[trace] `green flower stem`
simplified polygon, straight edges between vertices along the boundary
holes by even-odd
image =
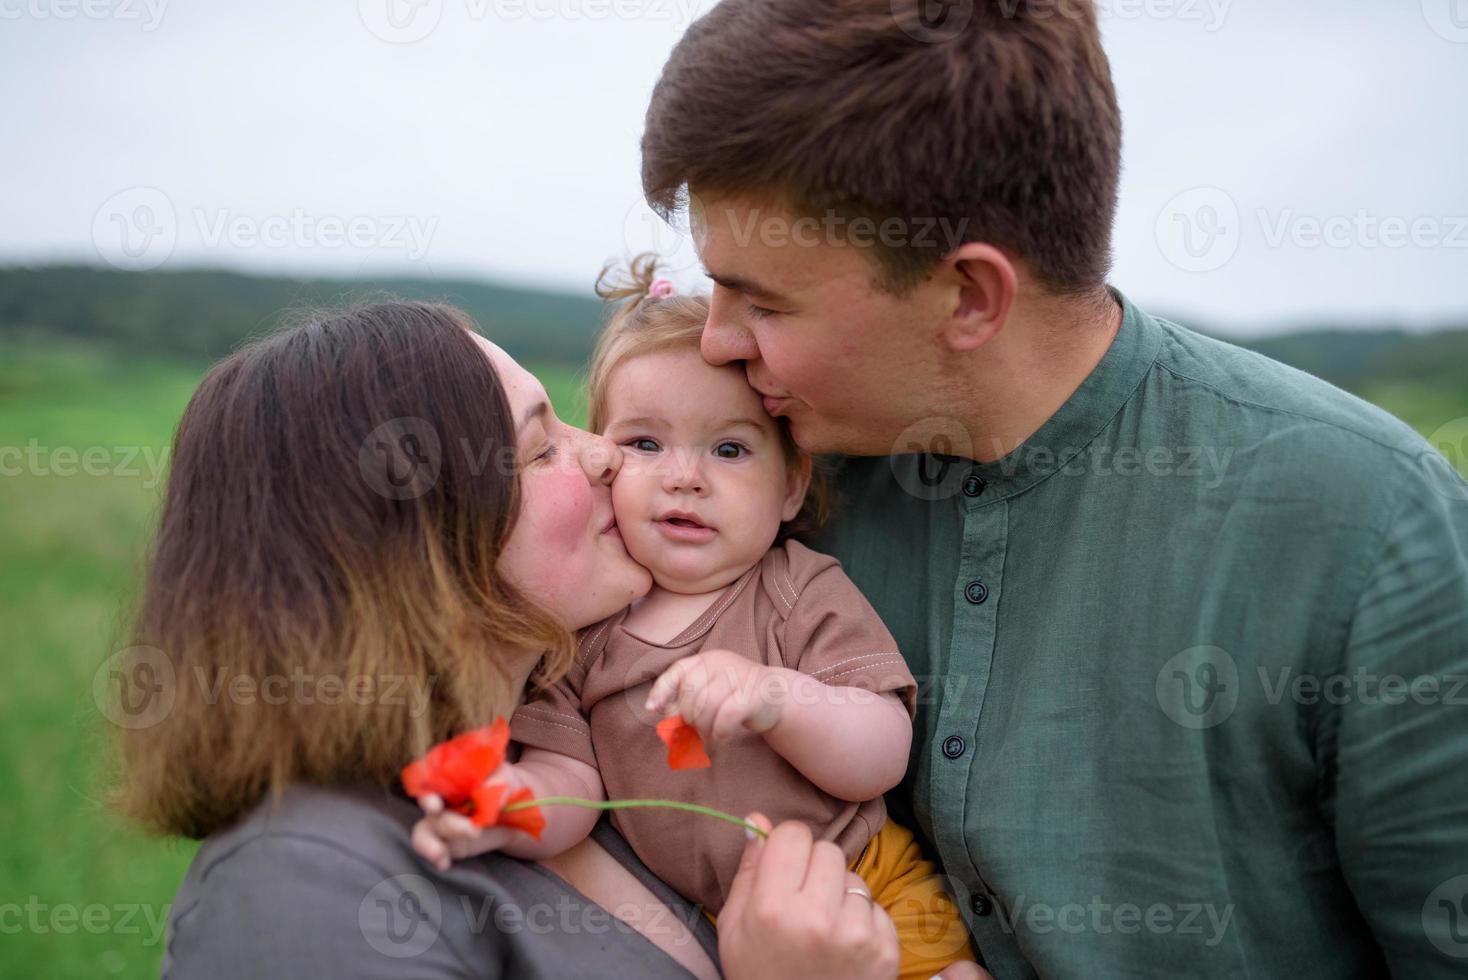
[[[580,798],[557,796],[551,796],[538,799],[527,800],[504,806],[501,812],[508,812],[548,805],[572,805],[590,809],[607,810],[634,808],[665,808],[681,810],[715,818],[740,827],[763,838],[768,836],[764,830],[748,821],[719,810],[691,803],[658,799],[639,799],[604,801],[596,801]]]

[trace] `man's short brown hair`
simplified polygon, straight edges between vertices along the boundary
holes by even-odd
[[[685,205],[690,188],[700,196],[737,195],[776,202],[802,215],[903,221],[904,240],[872,242],[887,285],[900,291],[922,280],[943,256],[965,241],[987,241],[1019,257],[1045,288],[1058,293],[1086,294],[1103,285],[1107,273],[1120,163],[1120,115],[1091,0],[949,0],[937,25],[921,0],[724,0],[690,27],[670,57],[652,96],[642,142],[644,191],[651,205],[666,217]]]

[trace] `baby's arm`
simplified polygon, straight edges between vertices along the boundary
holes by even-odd
[[[443,809],[441,801],[434,798],[423,801],[426,816],[414,827],[412,838],[416,851],[441,870],[446,870],[452,860],[497,850],[521,859],[541,860],[564,852],[588,836],[602,814],[600,810],[564,805],[548,805],[541,810],[546,822],[539,840],[521,831],[502,827],[477,828],[467,816]],[[527,786],[536,799],[554,796],[572,796],[601,802],[606,794],[597,769],[585,763],[551,751],[525,747],[519,763],[501,765],[488,781],[508,786],[510,791]]]
[[[778,723],[763,735],[767,743],[814,784],[839,799],[858,802],[873,799],[898,785],[907,771],[913,728],[906,708],[894,692],[877,693],[859,688],[829,686],[807,675],[782,668],[773,668],[790,687]]]
[[[917,687],[896,643],[878,615],[835,561],[791,541],[786,547],[787,564],[773,564],[774,588],[788,611],[778,637],[778,660],[766,650],[758,657],[743,656],[728,650],[712,650],[678,661],[655,682],[647,704],[651,710],[680,713],[710,742],[755,732],[817,787],[840,799],[859,802],[875,798],[900,783],[907,766],[912,738],[911,721]]]
[[[676,712],[712,743],[751,732],[762,734],[768,744],[820,789],[838,798],[853,801],[871,800],[897,785],[906,771],[913,730],[907,709],[896,694],[826,684],[797,670],[761,665],[729,650],[714,650],[677,661],[655,681],[647,702],[648,710],[671,714]]]

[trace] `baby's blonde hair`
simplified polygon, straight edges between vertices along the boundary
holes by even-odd
[[[652,295],[652,287],[658,276],[658,257],[650,252],[635,256],[624,271],[615,274],[613,266],[604,267],[596,283],[596,293],[609,304],[610,312],[593,354],[588,377],[588,428],[599,435],[606,428],[610,379],[616,368],[630,359],[648,354],[672,350],[698,350],[703,327],[710,311],[708,296],[697,294]],[[817,533],[829,517],[832,495],[824,467],[818,457],[812,458],[812,476],[802,509],[793,520],[783,523],[776,541]],[[775,419],[788,464],[796,465],[808,455],[794,442],[785,419]]]

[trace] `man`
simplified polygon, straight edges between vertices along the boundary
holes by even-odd
[[[670,58],[651,100],[643,143],[645,193],[665,213],[689,201],[701,256],[716,285],[702,349],[710,362],[744,361],[749,379],[808,451],[841,455],[835,483],[847,501],[820,546],[838,556],[887,622],[924,686],[910,775],[893,804],[919,828],[962,901],[979,952],[996,977],[1448,977],[1468,969],[1468,484],[1404,424],[1321,381],[1149,315],[1106,284],[1120,156],[1120,117],[1092,6],[1084,2],[997,0],[919,6],[898,0],[726,0],[693,25]]]

